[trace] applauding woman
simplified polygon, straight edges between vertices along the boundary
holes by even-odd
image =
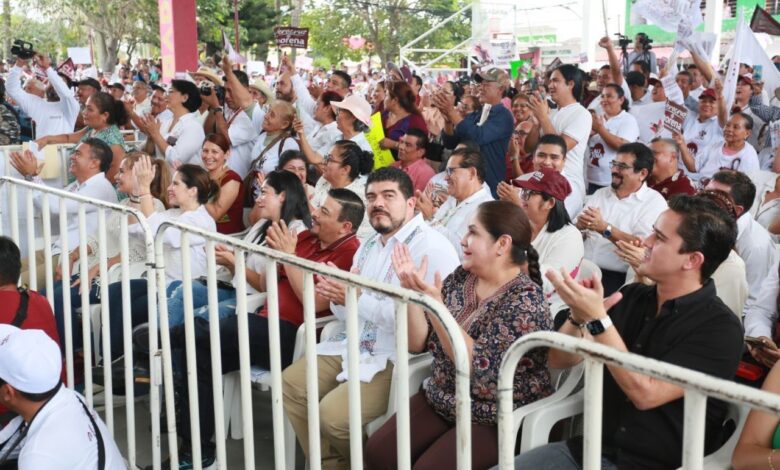
[[[393,266],[403,286],[426,294],[443,303],[452,313],[461,328],[471,366],[472,436],[472,469],[490,468],[498,462],[498,444],[496,391],[499,367],[505,351],[514,341],[527,333],[551,329],[552,323],[543,293],[537,253],[531,244],[531,225],[520,208],[504,201],[492,201],[481,204],[462,243],[464,256],[462,265],[442,282],[437,272],[435,286],[423,281],[427,270],[427,259],[418,267],[414,265],[406,245],[396,245],[392,256]],[[456,405],[454,353],[446,331],[437,318],[409,304],[409,352],[431,351],[433,358],[433,373],[426,390],[413,396],[410,403],[412,464],[416,469],[455,468],[457,442],[455,424]],[[526,355],[515,374],[514,401],[515,408],[545,397],[552,392],[544,350],[537,349]],[[366,448],[367,467],[371,469],[396,468],[396,422],[394,417],[369,438]]]
[[[219,193],[219,188],[202,167],[190,164],[181,165],[174,174],[172,181],[168,188],[168,202],[172,208],[162,212],[156,212],[150,188],[157,172],[150,159],[145,156],[138,161],[132,169],[138,181],[140,209],[147,218],[147,222],[152,234],[156,233],[163,223],[174,221],[212,232],[216,231],[216,223],[206,209],[205,204]],[[180,280],[186,275],[194,279],[206,275],[205,239],[192,233],[189,238],[190,271],[185,273],[182,268],[181,231],[176,228],[168,228],[163,236],[165,274],[168,287],[173,281]],[[130,281],[131,311],[133,326],[148,321],[147,279],[135,279]],[[121,281],[109,285],[109,306],[112,325],[122,325],[122,306]],[[120,351],[122,338],[121,334],[115,336],[112,328],[111,342],[113,357]],[[129,227],[130,236],[143,239],[144,233],[138,225]]]
[[[122,102],[114,99],[111,95],[99,91],[87,99],[82,115],[85,127],[73,133],[41,137],[36,142],[40,148],[50,144],[61,144],[80,143],[90,138],[96,138],[101,140],[111,147],[113,156],[111,167],[106,173],[106,178],[113,182],[125,153],[125,144],[119,127],[127,123],[128,116]],[[70,178],[74,178],[71,174]]]
[[[174,169],[183,164],[200,164],[200,150],[205,137],[203,127],[194,112],[198,110],[201,105],[201,98],[199,90],[195,84],[185,80],[173,80],[166,94],[166,104],[172,115],[159,121],[151,115],[146,116],[143,120],[141,129],[148,137],[145,147],[146,152],[150,154],[156,153],[157,158],[165,159]]]

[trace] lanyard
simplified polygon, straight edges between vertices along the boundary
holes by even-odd
[[[59,391],[63,383],[58,384],[56,392],[45,402],[32,418],[29,423],[22,423],[15,433],[17,437],[7,449],[0,459],[0,466],[6,463],[12,453],[21,443],[27,435],[30,428],[35,418]],[[98,453],[98,470],[105,470],[105,452],[103,436],[94,418],[82,400],[78,398],[77,399],[82,406],[93,427],[97,439]]]

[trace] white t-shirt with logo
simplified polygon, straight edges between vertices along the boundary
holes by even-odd
[[[610,185],[611,180],[611,170],[610,165],[617,153],[617,149],[609,146],[597,132],[590,139],[588,143],[587,156],[587,182],[602,186]],[[608,132],[630,142],[635,142],[639,134],[639,130],[636,120],[632,115],[625,111],[621,111],[619,114],[606,120],[604,125]]]
[[[79,394],[62,386],[49,402],[44,406],[33,420],[19,456],[19,469],[49,470],[60,469],[89,469],[98,467],[98,443],[92,423],[78,399],[85,400]],[[90,409],[93,418],[101,434],[105,451],[105,470],[115,470],[127,468],[117,446],[101,418],[95,411]]]
[[[700,179],[710,178],[717,172],[722,169],[729,169],[739,171],[743,173],[754,172],[760,170],[760,166],[757,154],[753,146],[746,142],[742,150],[734,155],[727,155],[724,151],[724,144],[722,141],[707,147],[696,156],[696,168]]]
[[[667,138],[671,138],[671,132],[663,126],[663,122],[666,105],[666,102],[653,102],[640,106],[633,106],[629,109],[628,113],[634,117],[637,123],[638,129],[638,141],[648,146],[655,137]]]
[[[552,123],[556,133],[560,135],[566,135],[578,142],[575,146],[567,151],[564,167],[562,173],[568,180],[572,186],[573,192],[577,191],[584,195],[585,191],[584,157],[592,124],[592,116],[580,103],[573,103],[559,110],[552,118]]]

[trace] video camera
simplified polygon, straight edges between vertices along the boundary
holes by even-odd
[[[626,49],[628,45],[632,42],[626,35],[623,35],[619,33],[615,33],[615,34],[618,38],[618,42],[620,47],[624,50]]]
[[[639,42],[642,46],[644,51],[647,51],[651,49],[653,40],[650,38],[644,33],[640,33],[637,35],[639,38]]]
[[[34,58],[37,53],[33,48],[32,43],[26,42],[22,40],[15,39],[11,48],[11,54],[16,56],[21,59],[28,60]]]

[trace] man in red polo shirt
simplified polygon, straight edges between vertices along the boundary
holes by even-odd
[[[312,228],[296,236],[291,233],[284,223],[275,223],[267,233],[268,244],[271,248],[313,261],[324,263],[347,271],[360,244],[354,233],[361,223],[365,213],[364,205],[358,195],[346,189],[331,189],[323,205],[312,214]],[[214,432],[214,420],[209,323],[207,319],[195,317],[195,331],[201,444],[204,469],[214,463],[215,446],[212,440]],[[286,265],[279,266],[277,280],[282,364],[283,368],[291,363],[297,330],[303,322],[303,270]],[[248,324],[251,364],[270,370],[269,333],[267,315],[267,309],[264,305],[257,313],[248,313]],[[222,373],[239,370],[239,358],[237,316],[233,315],[219,321]],[[183,411],[180,429],[183,445],[180,461],[191,461],[189,413]],[[171,329],[171,340],[173,348],[184,348],[184,325]],[[318,317],[330,314],[330,301],[315,294],[315,309]],[[186,383],[179,388],[182,398],[180,410],[188,410]]]
[[[657,191],[667,200],[677,194],[695,195],[696,191],[692,183],[683,170],[679,168],[680,148],[678,143],[674,139],[660,138],[655,138],[650,145],[654,158],[654,163],[651,176],[647,179],[649,187]]]

